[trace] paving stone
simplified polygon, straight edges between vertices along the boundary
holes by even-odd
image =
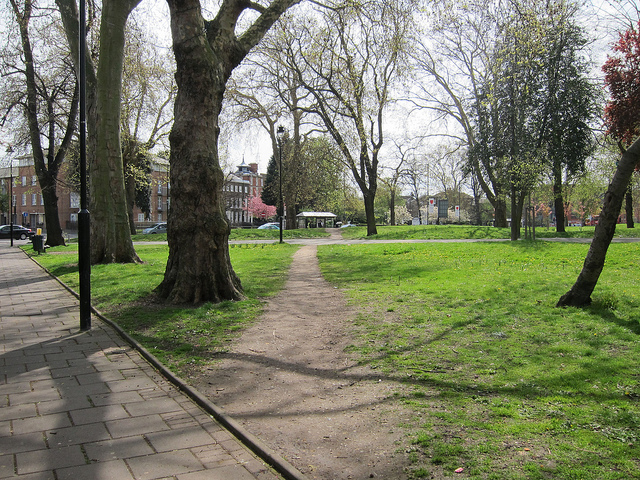
[[[126,480],[135,478],[131,474],[124,461],[120,460],[106,462],[96,463],[61,469],[56,470],[57,480],[77,480],[81,479],[94,480]]]
[[[15,472],[14,457],[13,455],[0,455],[0,479],[8,478],[9,477],[13,477]]]
[[[106,422],[106,425],[113,438],[114,438],[146,434],[169,429],[169,427],[162,419],[159,415],[150,415],[148,416],[144,416]]]
[[[33,403],[26,404],[21,404],[13,406],[3,406],[0,410],[0,421],[20,419],[29,417],[33,417],[37,415],[36,405]]]
[[[179,405],[174,399],[164,397],[146,401],[141,403],[139,402],[125,405],[125,407],[133,417],[156,413],[167,413],[179,411],[181,410]]]
[[[169,477],[185,473],[204,470],[203,466],[189,450],[175,450],[175,451],[157,454],[144,457],[136,457],[127,461],[137,480],[150,480],[162,477]],[[234,477],[226,477],[226,480],[241,480]]]
[[[255,480],[255,477],[244,468],[238,465],[230,465],[204,471],[188,473],[190,474],[177,475],[178,480]]]
[[[106,394],[93,394],[89,396],[94,405],[99,406],[140,402],[144,401],[139,392],[133,391],[129,391],[127,392],[118,392]]]
[[[104,440],[111,438],[103,423],[92,423],[92,424],[68,427],[47,431],[47,438],[50,447],[60,447]]]
[[[188,448],[217,443],[201,426],[187,428],[176,429],[160,432],[147,434],[147,438],[155,449],[159,452],[169,451],[176,449]]]
[[[43,450],[15,454],[18,474],[38,472],[52,470],[60,468],[83,465],[86,463],[84,455],[79,445],[69,447]]]
[[[54,414],[14,420],[13,423],[14,434],[21,434],[33,432],[42,432],[48,430],[61,428],[71,426],[71,421],[66,413],[58,413]]]
[[[142,435],[134,436],[92,443],[88,443],[84,445],[88,458],[92,461],[99,461],[101,462],[118,459],[126,459],[136,457],[149,455],[155,453],[149,444]]]
[[[87,408],[79,410],[73,410],[69,412],[73,421],[74,425],[80,425],[102,421],[102,422],[107,421],[126,418],[130,418],[128,412],[120,405],[109,405],[97,407]]]

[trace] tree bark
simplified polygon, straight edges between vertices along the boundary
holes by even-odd
[[[241,283],[232,267],[229,255],[228,241],[230,226],[226,218],[223,193],[224,179],[218,156],[219,118],[226,84],[233,70],[277,19],[295,1],[287,0],[274,0],[245,32],[240,38],[236,38],[234,31],[238,18],[252,3],[241,0],[224,0],[215,19],[205,23],[199,0],[167,0],[170,9],[173,46],[176,62],[176,81],[178,89],[174,107],[174,124],[169,138],[171,147],[170,170],[172,202],[168,220],[169,257],[163,281],[156,289],[159,295],[173,303],[186,303],[217,302],[243,299]]]
[[[86,56],[87,106],[87,141],[91,220],[91,263],[126,263],[139,262],[130,237],[120,144],[120,105],[124,40],[124,30],[128,16],[140,0],[105,0],[103,4],[100,38],[99,66],[96,71],[90,55]],[[56,0],[61,15],[70,49],[78,70],[78,59],[81,46],[79,42],[78,12],[75,0]]]
[[[634,228],[633,207],[633,200],[632,183],[630,179],[625,198],[625,202],[626,222],[627,228]]]
[[[603,268],[608,248],[615,232],[617,220],[627,188],[634,170],[638,166],[640,159],[640,139],[637,139],[627,151],[622,154],[612,181],[605,194],[603,207],[594,233],[594,237],[587,255],[581,272],[572,288],[560,298],[556,306],[560,307],[569,306],[581,307],[591,304],[591,295],[596,285]]]
[[[97,73],[97,143],[94,161],[89,166],[91,209],[91,263],[140,263],[131,239],[125,187],[120,132],[121,91],[125,36],[124,32],[128,16],[140,0],[109,0],[103,2],[102,18],[100,33],[100,52]]]
[[[494,206],[494,226],[500,228],[507,228],[508,224],[507,219],[507,205],[505,199],[500,199],[496,198]]]
[[[554,162],[553,175],[553,189],[554,207],[556,215],[556,231],[562,233],[566,232],[565,226],[566,220],[564,210],[564,201],[562,191],[562,170],[559,161]]]
[[[375,200],[375,193],[366,192],[368,193],[364,195],[364,200],[365,212],[367,223],[367,236],[376,235],[377,233],[375,214],[374,204]]]

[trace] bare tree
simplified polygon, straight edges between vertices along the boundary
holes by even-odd
[[[32,0],[10,0],[12,14],[19,33],[19,48],[11,52],[9,48],[4,51],[2,57],[3,96],[2,105],[4,111],[2,124],[10,117],[14,108],[18,108],[27,132],[21,139],[21,128],[14,132],[17,144],[28,144],[31,148],[35,170],[41,190],[44,206],[47,238],[45,242],[51,246],[65,245],[59,218],[57,187],[59,173],[72,141],[78,109],[78,87],[71,60],[63,45],[57,44],[55,34],[59,28],[59,17],[48,9],[42,9]]]
[[[374,202],[378,184],[380,150],[385,139],[385,111],[392,101],[391,91],[398,78],[411,21],[410,9],[401,2],[370,2],[365,5],[356,3],[336,4],[315,10],[315,18],[287,33],[295,41],[289,43],[295,47],[288,60],[299,81],[312,97],[313,101],[297,108],[316,114],[340,149],[344,163],[350,170],[364,198],[368,236],[376,233]]]

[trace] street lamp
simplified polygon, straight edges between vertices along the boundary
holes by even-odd
[[[10,244],[13,248],[14,244],[13,231],[14,224],[13,220],[14,212],[15,206],[14,208],[13,195],[13,174],[12,170],[13,160],[10,156],[10,186],[9,205],[10,227]],[[7,149],[7,153],[10,154],[14,151],[10,145]]]
[[[284,209],[282,187],[282,179],[283,175],[282,164],[282,159],[283,141],[285,130],[283,126],[279,126],[276,132],[279,149],[279,205],[280,209],[279,224],[279,243],[283,244],[283,221]]]

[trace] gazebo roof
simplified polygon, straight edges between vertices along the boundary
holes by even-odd
[[[335,218],[338,217],[334,214],[330,212],[302,212],[297,215],[297,217],[304,218]]]

